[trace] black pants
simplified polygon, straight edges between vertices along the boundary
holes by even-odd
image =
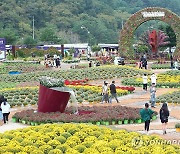
[[[8,122],[8,119],[9,113],[3,113],[3,117],[4,123],[5,124],[7,120]]]
[[[143,90],[146,90],[147,92],[147,84],[143,84]]]
[[[146,120],[148,121],[145,121],[145,130],[149,131],[150,120]]]

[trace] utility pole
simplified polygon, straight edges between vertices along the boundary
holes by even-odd
[[[123,30],[124,26],[123,19],[121,23],[122,28]]]
[[[33,17],[33,41],[34,39],[34,15]]]

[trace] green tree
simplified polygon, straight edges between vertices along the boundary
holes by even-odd
[[[40,33],[40,40],[44,42],[46,42],[52,44],[56,43],[61,41],[61,38],[60,40],[56,34],[56,28],[52,26],[48,26],[48,27],[42,29]]]
[[[172,26],[170,26],[166,24],[167,25],[163,24],[165,25],[161,25],[160,24],[159,29],[163,31],[170,37],[168,39],[169,43],[165,46],[169,47],[173,47],[176,46],[176,36],[172,28],[170,27]]]
[[[2,30],[1,29],[0,36],[1,38],[5,38],[6,40],[6,44],[15,44],[16,40],[17,40],[17,36],[16,32],[12,29],[7,28]]]
[[[149,51],[149,49],[146,45],[142,44],[140,44],[139,46],[138,44],[137,51],[141,53],[145,53]]]
[[[24,44],[27,45],[27,48],[31,48],[35,47],[35,46],[37,43],[37,41],[35,40],[30,36],[26,37],[24,40]]]

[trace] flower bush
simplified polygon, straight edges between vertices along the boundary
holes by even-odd
[[[180,128],[180,123],[177,123],[175,126],[175,128]]]
[[[167,64],[152,64],[151,69],[170,69],[171,68],[170,63],[165,63]]]
[[[121,106],[117,105],[119,106],[96,106],[90,107],[86,106],[82,106],[78,108],[79,114],[77,115],[72,113],[73,110],[72,107],[67,107],[64,113],[56,112],[47,113],[35,112],[35,110],[26,110],[19,112],[15,113],[12,118],[16,118],[18,122],[24,121],[28,122],[28,121],[32,122],[36,122],[37,124],[44,123],[63,122],[67,123],[70,122],[80,123],[81,122],[85,123],[90,122],[94,124],[96,124],[96,122],[101,122],[101,124],[113,124],[112,121],[114,121],[114,124],[118,124],[118,121],[128,120],[128,123],[134,122],[133,123],[140,119],[139,108],[133,108]],[[157,114],[156,112],[155,115]],[[109,123],[104,123],[107,122]],[[72,132],[74,131],[73,129]]]
[[[64,87],[64,80],[60,79],[53,78],[44,76],[43,76],[39,78],[40,82],[40,84],[49,88],[54,87]]]
[[[33,105],[37,103],[38,99],[38,87],[23,87],[19,88],[5,88],[1,90],[0,89],[0,94],[4,96],[8,101],[12,108],[14,106],[26,105],[30,104]]]
[[[156,102],[163,103],[164,102],[173,103],[180,104],[180,91],[173,91],[168,93],[167,93],[163,95],[159,96],[156,98]]]
[[[156,136],[150,136],[142,135],[138,133],[134,132],[129,132],[125,130],[112,130],[108,128],[104,127],[99,127],[91,125],[79,124],[46,124],[43,125],[21,129],[16,130],[8,131],[0,135],[1,140],[0,141],[0,153],[31,153],[36,154],[47,153],[51,154],[58,153],[67,153],[65,154],[71,153],[75,154],[82,153],[86,154],[101,153],[115,154],[122,153],[154,153],[158,154],[165,153],[180,153],[180,147],[177,145],[171,145],[166,141]],[[58,137],[62,137],[66,133],[70,135],[65,139],[64,143],[60,143],[58,140]],[[75,128],[75,132],[72,134],[68,133],[71,128]],[[21,135],[22,141],[17,140]],[[49,139],[49,132],[53,133]],[[12,137],[10,140],[8,137],[10,134]],[[94,134],[100,134],[98,136]],[[56,133],[59,131],[61,133]],[[160,144],[155,144],[158,142]],[[48,138],[48,140],[45,139]]]

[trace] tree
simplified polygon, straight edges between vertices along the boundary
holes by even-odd
[[[169,47],[173,47],[176,46],[176,36],[172,28],[170,27],[172,26],[166,25],[161,25],[160,24],[159,29],[163,31],[168,35],[169,39],[168,38],[169,43],[165,46]]]
[[[153,52],[158,52],[158,49],[163,46],[167,45],[170,42],[168,41],[167,41],[169,37],[162,31],[158,30],[160,31],[153,30],[151,31],[146,31],[140,38],[141,42],[145,45]]]
[[[6,39],[6,44],[15,44],[16,40],[17,40],[17,36],[14,30],[12,29],[7,28],[2,30],[1,29],[0,36],[1,37]]]
[[[30,36],[26,37],[24,40],[24,44],[27,45],[27,48],[31,48],[35,46],[37,44],[36,40],[35,40]]]
[[[141,53],[145,53],[149,51],[149,49],[146,45],[142,44],[140,44],[139,46],[138,44],[137,51]]]

